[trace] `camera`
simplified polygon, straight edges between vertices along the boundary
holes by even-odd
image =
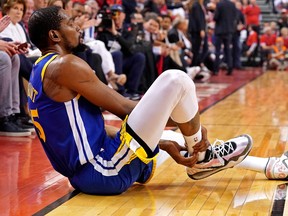
[[[110,9],[107,7],[103,7],[98,13],[97,17],[102,20],[100,24],[101,27],[106,28],[111,28],[112,26],[112,19],[115,19],[117,16],[117,11],[114,11]]]

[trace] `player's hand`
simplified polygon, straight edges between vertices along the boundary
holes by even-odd
[[[165,151],[174,159],[176,163],[189,167],[191,167],[195,165],[198,160],[198,156],[195,154],[194,154],[189,157],[185,157],[180,154],[181,151],[187,151],[186,147],[182,146],[180,146],[177,142],[168,140],[160,140],[159,145],[160,149],[164,150]]]
[[[193,145],[194,152],[192,153],[196,153],[206,151],[209,146],[210,146],[210,142],[208,141],[207,130],[202,124],[201,128],[202,136],[202,140],[194,146]]]

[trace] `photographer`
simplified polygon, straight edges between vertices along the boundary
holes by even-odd
[[[133,100],[139,100],[140,96],[138,93],[141,78],[144,70],[145,64],[145,57],[143,53],[139,52],[132,52],[131,48],[135,41],[135,35],[129,33],[123,29],[123,22],[125,18],[125,14],[121,5],[113,5],[111,8],[102,10],[102,22],[98,31],[97,39],[98,39],[104,42],[106,47],[112,54],[115,63],[122,60],[123,64],[122,68],[123,72],[127,77],[127,81],[125,85],[126,90],[123,95]],[[118,60],[115,59],[118,58]]]

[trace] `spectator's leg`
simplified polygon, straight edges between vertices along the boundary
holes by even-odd
[[[1,88],[0,93],[0,102],[1,100],[0,107],[0,118],[2,117],[6,117],[12,114],[12,85],[11,81],[12,77],[11,71],[12,65],[11,60],[7,53],[0,51],[0,84]],[[16,81],[18,82],[18,77],[16,77]],[[19,89],[18,87],[18,91],[19,93]]]
[[[113,61],[115,65],[115,73],[120,75],[121,74],[123,73],[123,55],[121,51],[116,51],[111,53],[112,55]]]
[[[20,60],[18,55],[14,55],[11,59],[12,64],[11,71],[12,96],[12,112],[15,113],[20,113],[20,97],[19,92],[20,94],[19,87],[19,74],[20,64]]]
[[[233,70],[232,61],[231,46],[230,47],[232,39],[232,34],[230,34],[225,37],[224,38],[223,43],[224,41],[224,53],[227,64],[228,69],[227,74],[227,75],[231,75]]]
[[[127,57],[124,58],[123,65],[123,70],[124,72],[127,76],[127,81],[125,85],[128,92],[129,93],[137,93],[142,75],[145,67],[145,55],[142,53],[138,52],[131,56]]]
[[[215,38],[215,53],[216,57],[214,65],[214,69],[213,74],[216,75],[217,75],[219,71],[220,59],[221,49],[222,39],[221,37],[216,35]]]

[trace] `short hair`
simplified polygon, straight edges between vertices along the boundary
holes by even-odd
[[[40,50],[46,48],[49,44],[49,36],[48,34],[50,30],[58,30],[60,29],[61,21],[65,18],[58,12],[63,9],[62,8],[57,6],[49,6],[51,7],[42,8],[38,10],[34,11],[29,20],[28,25],[29,36],[33,44],[39,48]]]
[[[7,10],[8,11],[16,4],[22,4],[23,6],[23,13],[22,18],[25,15],[26,11],[26,2],[23,0],[8,0],[4,2],[3,7],[3,15],[6,15],[7,14]]]
[[[162,15],[161,14],[162,19],[168,18],[169,19],[172,21],[172,17],[170,15],[166,14]]]
[[[152,19],[153,20],[157,22],[159,22],[157,18],[158,18],[158,15],[156,13],[152,12],[148,12],[146,13],[145,14],[144,21],[147,22]]]

